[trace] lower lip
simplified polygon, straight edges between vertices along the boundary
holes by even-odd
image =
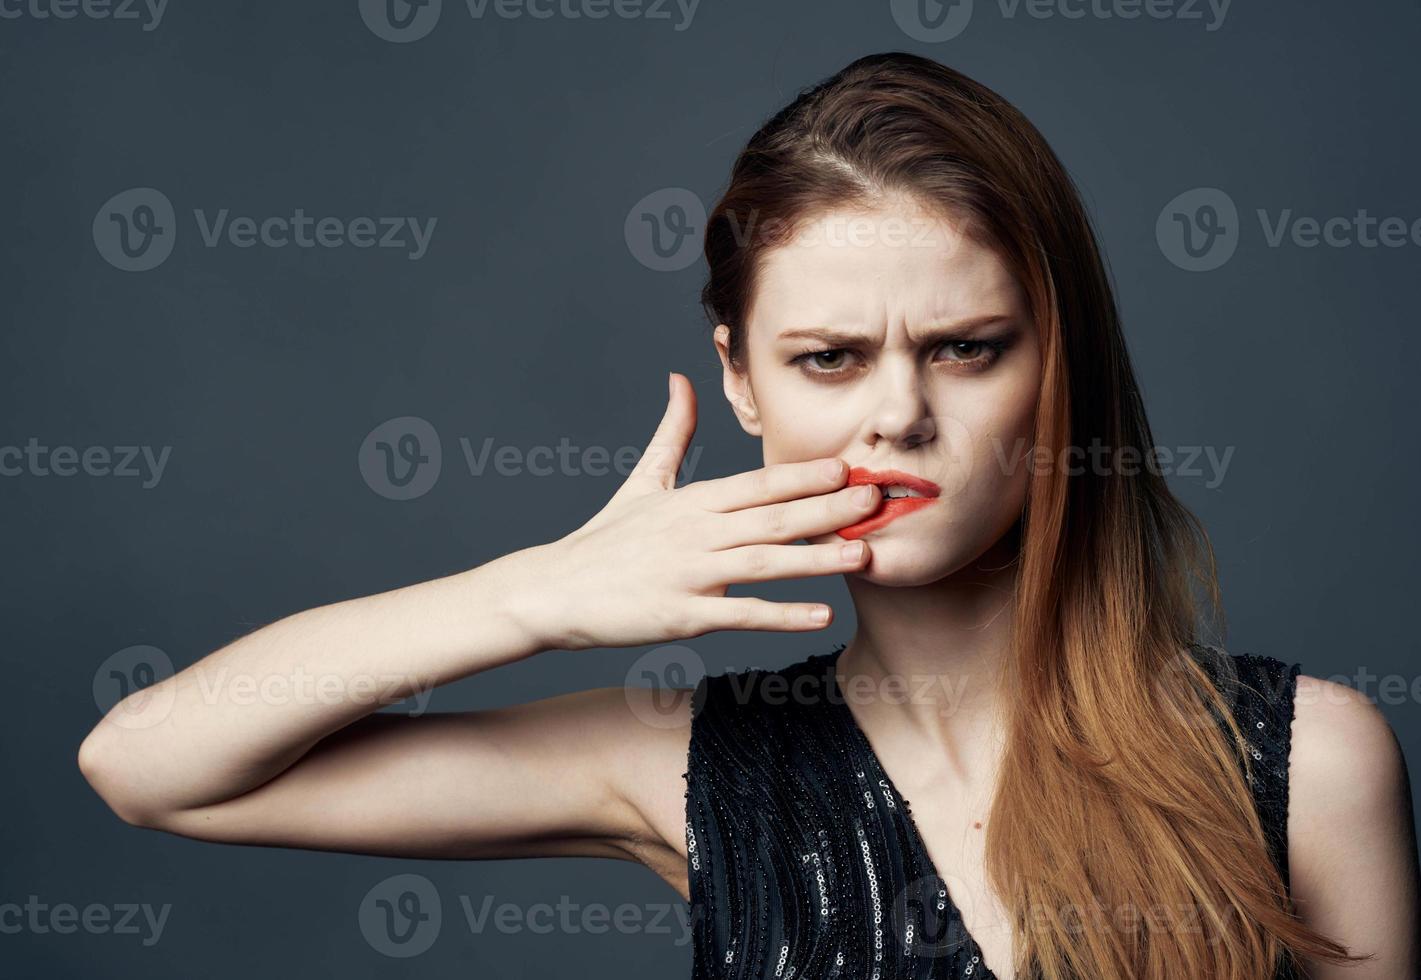
[[[897,518],[932,504],[937,499],[930,497],[902,497],[882,500],[880,506],[873,514],[861,521],[835,531],[840,537],[851,540],[857,539],[884,526]]]

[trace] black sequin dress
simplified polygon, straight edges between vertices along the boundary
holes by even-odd
[[[852,714],[834,675],[841,647],[777,670],[751,670],[704,677],[696,689],[686,777],[686,836],[693,931],[693,980],[830,980],[996,980],[928,856],[905,799],[897,792]],[[1194,651],[1224,692],[1253,752],[1252,793],[1274,861],[1287,885],[1287,782],[1294,692],[1300,667],[1264,655],[1232,654],[1196,644]],[[1281,964],[1274,980],[1297,980],[1293,972]]]

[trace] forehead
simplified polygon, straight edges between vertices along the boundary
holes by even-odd
[[[952,219],[905,203],[880,207],[828,211],[802,222],[787,241],[768,250],[763,257],[750,318],[761,338],[775,330],[812,325],[867,325],[956,320],[988,313],[1020,314],[1024,298],[1014,276],[995,251],[978,241],[966,220]]]

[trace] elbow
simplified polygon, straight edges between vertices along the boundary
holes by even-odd
[[[137,806],[131,798],[121,791],[125,781],[123,774],[110,759],[100,735],[102,722],[80,744],[77,754],[77,765],[85,780],[115,815],[131,826],[157,828],[156,816],[147,809]]]

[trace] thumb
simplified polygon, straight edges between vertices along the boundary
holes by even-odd
[[[674,489],[677,473],[696,426],[696,399],[694,389],[689,380],[679,373],[671,372],[668,379],[669,393],[668,403],[660,423],[637,464],[629,475],[628,482],[668,489]]]

